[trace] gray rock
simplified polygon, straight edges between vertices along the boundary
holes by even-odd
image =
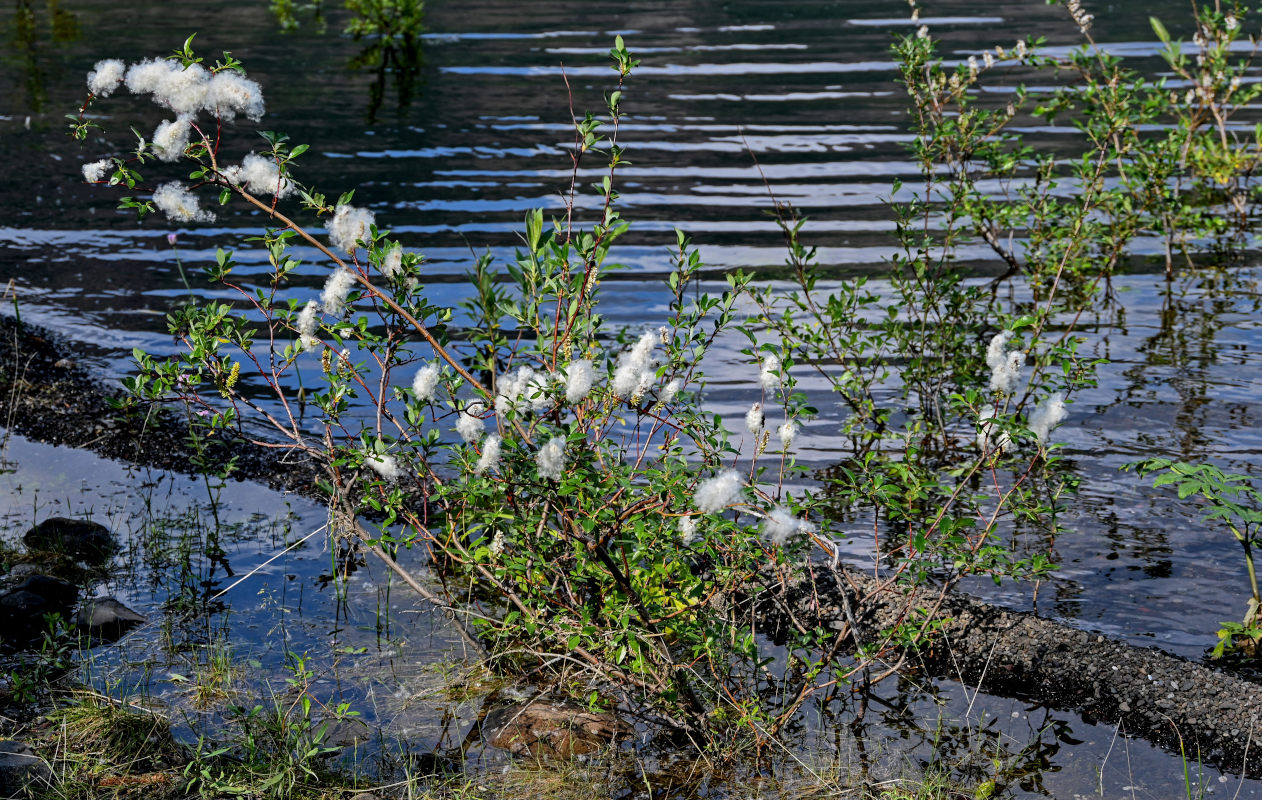
[[[96,638],[107,641],[111,641],[120,637],[126,632],[137,625],[145,622],[146,618],[111,597],[90,599],[76,612],[71,621],[76,627],[89,633]]]
[[[3,576],[2,580],[5,586],[11,586],[23,580],[31,575],[39,573],[39,568],[36,564],[23,562],[13,565],[7,574]]]
[[[0,741],[0,797],[9,798],[19,797],[39,787],[50,785],[53,773],[47,763],[22,742],[12,741]]]
[[[91,563],[102,563],[112,555],[117,548],[113,535],[109,529],[102,525],[91,521],[56,517],[51,517],[34,526],[24,534],[23,541],[27,548],[33,550],[60,552]]]

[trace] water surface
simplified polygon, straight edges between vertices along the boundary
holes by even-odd
[[[626,91],[621,139],[632,165],[620,170],[623,212],[635,225],[615,257],[627,266],[607,282],[603,311],[611,323],[640,326],[666,315],[662,285],[675,226],[695,237],[712,278],[735,267],[768,273],[784,261],[779,233],[767,213],[774,198],[793,203],[811,218],[804,234],[832,276],[880,275],[893,249],[888,202],[892,180],[917,174],[907,155],[906,106],[888,50],[892,34],[911,30],[906,4],[811,0],[713,3],[597,0],[589,3],[430,0],[418,84],[403,107],[393,74],[347,67],[366,44],[306,26],[283,36],[261,0],[178,3],[136,2],[122,16],[113,2],[63,2],[55,25],[44,5],[30,6],[34,27],[6,6],[0,24],[15,43],[0,65],[0,203],[0,281],[14,280],[23,316],[53,327],[80,345],[107,379],[125,375],[131,346],[170,351],[162,316],[186,294],[166,234],[176,232],[185,266],[207,263],[219,245],[237,250],[238,278],[249,283],[267,272],[264,255],[245,241],[264,220],[240,208],[222,209],[214,225],[179,230],[114,212],[109,190],[82,185],[78,165],[126,145],[126,122],[158,123],[157,111],[125,96],[99,107],[108,136],[77,145],[63,135],[64,117],[83,98],[83,76],[100,57],[140,58],[169,52],[194,30],[203,53],[231,48],[266,89],[269,126],[313,145],[300,174],[332,194],[350,188],[408,247],[427,254],[431,296],[445,305],[460,301],[472,250],[490,248],[501,261],[513,251],[522,215],[532,207],[560,213],[570,177],[569,107],[599,109],[614,82],[606,51],[618,33],[643,60]],[[1109,359],[1098,389],[1080,394],[1059,434],[1085,482],[1055,549],[1063,568],[1038,595],[1038,609],[1086,627],[1198,658],[1213,642],[1218,622],[1240,617],[1247,584],[1237,545],[1223,532],[1199,522],[1200,508],[1116,471],[1118,466],[1147,454],[1210,462],[1253,474],[1262,463],[1258,418],[1260,334],[1253,288],[1225,293],[1215,281],[1185,280],[1173,292],[1141,268],[1117,281],[1126,315],[1089,321],[1087,351]],[[961,58],[1036,32],[1053,48],[1076,44],[1077,32],[1062,8],[1035,3],[942,2],[926,5],[923,15],[948,58]],[[1186,36],[1186,3],[1126,1],[1095,8],[1097,40],[1155,74],[1161,67],[1146,17],[1160,15],[1175,34]],[[710,404],[737,423],[754,396],[751,367],[730,347],[719,352]],[[821,399],[822,416],[805,427],[800,455],[822,468],[840,459],[839,410]],[[293,294],[304,299],[317,293],[330,268],[308,251]],[[1073,128],[1042,126],[1029,129],[1032,144],[1072,148]],[[1005,585],[989,594],[1016,607],[1033,606],[1032,587]],[[579,171],[580,181],[596,181],[603,172],[592,162]],[[595,198],[580,193],[576,207],[590,214]],[[1241,269],[1234,279],[1247,285],[1255,272]]]

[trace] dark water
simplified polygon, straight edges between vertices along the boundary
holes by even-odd
[[[135,59],[167,53],[194,30],[203,53],[231,49],[263,86],[268,100],[266,125],[312,145],[300,176],[332,194],[348,189],[409,247],[426,254],[434,301],[452,305],[462,297],[471,248],[510,254],[523,213],[537,206],[559,213],[569,177],[568,75],[576,110],[599,109],[613,79],[605,53],[618,32],[642,61],[626,92],[622,142],[633,165],[620,170],[623,214],[636,222],[616,256],[628,268],[607,283],[603,311],[611,322],[638,326],[666,314],[660,283],[676,225],[695,237],[710,270],[775,268],[784,258],[755,156],[777,199],[790,201],[811,218],[805,236],[835,275],[879,274],[891,250],[890,181],[917,172],[906,156],[905,105],[888,52],[892,32],[911,30],[905,2],[512,2],[496,0],[429,3],[422,67],[411,102],[401,108],[395,76],[346,66],[366,45],[306,25],[282,36],[262,0],[184,3],[132,2],[124,15],[113,2],[63,2],[58,5],[19,2],[0,11],[8,42],[0,68],[0,281],[15,280],[24,317],[50,325],[80,343],[107,377],[123,375],[131,346],[168,351],[162,315],[185,293],[161,219],[138,228],[132,217],[112,212],[113,195],[82,183],[78,166],[127,145],[126,123],[157,124],[157,113],[129,97],[114,97],[98,108],[109,137],[78,145],[63,135],[64,118],[83,98],[83,76],[100,57]],[[1198,508],[1116,472],[1118,465],[1156,453],[1254,473],[1262,460],[1262,440],[1257,433],[1260,336],[1252,269],[1234,274],[1244,291],[1189,279],[1169,296],[1156,276],[1140,272],[1118,281],[1126,315],[1089,325],[1091,351],[1110,360],[1098,389],[1079,396],[1059,434],[1085,481],[1056,548],[1062,569],[1039,593],[1039,609],[1083,626],[1199,658],[1221,621],[1240,617],[1247,586],[1237,546],[1225,533],[1200,523]],[[1063,9],[1036,3],[944,3],[926,5],[923,16],[948,57],[962,57],[1036,32],[1053,48],[1075,44],[1077,33]],[[1097,38],[1153,72],[1160,69],[1146,16],[1160,15],[1176,35],[1186,35],[1186,3],[1171,2],[1094,5]],[[225,209],[213,225],[177,232],[185,266],[206,263],[218,246],[235,248],[245,282],[266,273],[264,255],[244,241],[262,221],[243,210]],[[752,399],[751,369],[731,349],[721,352],[710,402],[737,421]],[[838,458],[837,410],[822,401],[823,417],[805,427],[801,455],[824,467]],[[317,293],[329,269],[308,252],[293,295],[304,299]],[[1034,144],[1071,147],[1072,128],[1030,129]],[[990,593],[1013,606],[1031,606],[1030,586],[1005,586]],[[596,181],[599,164],[579,176]],[[824,388],[805,377],[806,391]]]

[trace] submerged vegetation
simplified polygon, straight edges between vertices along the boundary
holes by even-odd
[[[908,655],[934,642],[933,608],[906,601],[898,623],[869,638],[859,622],[909,587],[931,587],[940,603],[962,580],[1042,580],[1055,568],[1051,551],[1079,478],[1057,452],[1056,432],[1102,362],[1081,352],[1080,319],[1118,301],[1111,280],[1156,242],[1169,277],[1207,255],[1229,265],[1253,244],[1259,135],[1236,119],[1262,88],[1242,80],[1251,55],[1237,56],[1248,17],[1240,5],[1198,8],[1194,46],[1186,49],[1153,20],[1173,77],[1152,82],[1091,39],[1092,17],[1075,1],[1067,8],[1087,43],[1062,55],[1045,54],[1035,38],[946,62],[928,26],[893,45],[908,98],[918,179],[891,187],[898,250],[886,285],[832,278],[816,266],[809,225],[791,206],[769,199],[786,244],[787,285],[737,271],[716,282],[683,230],[671,240],[661,316],[634,330],[614,330],[601,316],[602,279],[618,267],[618,239],[630,228],[619,207],[619,171],[633,156],[620,144],[625,92],[640,61],[617,37],[602,111],[574,118],[565,213],[527,212],[516,257],[502,265],[483,255],[470,265],[468,298],[454,307],[439,305],[427,285],[424,255],[407,250],[349,190],[323,189],[308,179],[308,146],[266,129],[256,152],[246,132],[264,119],[263,89],[228,52],[211,64],[188,41],[169,58],[98,62],[71,132],[82,141],[101,124],[92,109],[128,89],[171,113],[130,150],[85,163],[84,180],[129,190],[120,207],[185,223],[213,221],[215,204],[243,203],[269,220],[255,240],[272,268],[265,281],[241,280],[233,253],[221,248],[207,275],[236,300],[190,301],[167,318],[182,351],[170,359],[135,351],[138,373],[126,382],[133,404],[179,403],[197,443],[232,435],[289,451],[321,468],[334,553],[374,555],[446,615],[495,682],[525,682],[606,724],[605,745],[642,733],[689,742],[708,766],[775,749],[808,709],[901,677]],[[83,754],[108,745],[114,758],[67,765],[71,773],[144,757],[173,793],[287,797],[356,787],[329,759],[347,746],[331,734],[355,723],[356,708],[320,697],[304,657],[292,653],[284,688],[266,702],[237,702],[230,654],[208,651],[187,683],[197,706],[228,705],[232,733],[182,752],[159,723],[104,698],[82,697],[53,716]],[[900,798],[972,795],[989,798],[1020,779],[1020,758],[989,744],[910,789],[866,783],[869,796]],[[1143,470],[1172,469],[1229,524],[1252,567],[1257,492],[1215,469],[1149,460]],[[740,343],[756,401],[736,422],[709,403],[705,358],[720,341]],[[846,584],[841,542],[861,528],[876,532],[881,580],[870,590],[802,604],[824,570]],[[823,403],[843,405],[849,450],[826,476],[807,476],[794,457]],[[1045,152],[1024,140],[1019,120],[1068,120],[1081,134],[1076,152]],[[490,793],[565,796],[570,780],[548,772],[555,794],[520,764]],[[1243,624],[1224,627],[1216,654],[1257,648],[1257,581]],[[310,259],[330,267],[319,296],[298,277]],[[433,783],[444,797],[483,796],[460,777]],[[421,5],[386,4],[409,20],[406,36],[419,34]],[[1000,65],[1039,77],[1039,91],[1005,81]],[[231,465],[197,464],[214,495]],[[200,549],[212,572],[224,557],[216,537]],[[425,553],[426,576],[401,564],[407,550]],[[830,389],[820,397],[799,388],[811,373]],[[191,609],[204,600],[194,579],[180,598]],[[593,187],[579,181],[595,160],[605,173]]]

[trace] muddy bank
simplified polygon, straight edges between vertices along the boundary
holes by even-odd
[[[0,427],[40,442],[85,449],[110,458],[186,474],[191,473],[194,451],[186,440],[187,426],[173,411],[155,408],[121,411],[109,402],[122,396],[121,387],[107,387],[78,364],[71,351],[53,334],[40,328],[18,323],[12,316],[0,316]],[[206,441],[206,455],[213,464],[225,464],[235,455],[236,465],[233,478],[255,480],[281,490],[312,493],[317,472],[311,463],[296,462],[290,451],[265,449],[242,443],[213,438]]]
[[[1121,729],[1179,751],[1180,742],[1191,761],[1199,758],[1229,770],[1262,776],[1262,686],[1157,650],[1136,647],[1028,614],[1008,611],[962,596],[948,597],[937,612],[942,634],[931,649],[914,655],[926,672],[1002,694],[1078,712],[1091,721],[1121,724]],[[71,352],[46,331],[17,325],[12,318],[0,317],[0,426],[35,440],[90,450],[107,457],[178,472],[190,472],[191,451],[185,441],[184,424],[175,413],[153,410],[138,414],[117,411],[108,400],[119,395],[73,362]],[[240,442],[211,441],[212,454],[222,459],[234,454],[238,460],[237,478],[256,480],[278,489],[312,493],[315,470],[310,464],[296,469],[283,450],[269,451]],[[814,587],[789,592],[797,614],[841,630],[845,616],[841,593],[845,590],[853,608],[874,589],[873,578],[848,571],[834,575],[822,570]],[[908,607],[934,608],[938,594],[923,590],[866,603],[857,620],[861,637],[898,622]]]

